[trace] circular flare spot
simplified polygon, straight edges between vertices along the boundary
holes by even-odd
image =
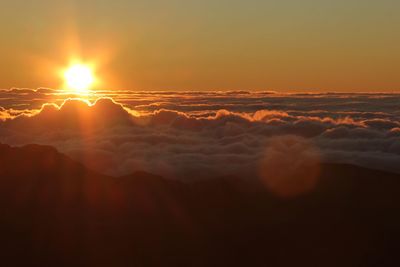
[[[296,136],[273,137],[269,142],[263,158],[261,162],[260,173],[262,181],[270,191],[280,197],[295,197],[309,192],[313,190],[317,184],[320,172],[320,154],[317,148],[311,142],[304,138]]]

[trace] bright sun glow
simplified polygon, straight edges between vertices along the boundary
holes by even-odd
[[[64,72],[64,76],[66,84],[68,88],[69,89],[73,90],[77,93],[88,93],[95,81],[95,79],[92,68],[86,65],[80,64],[75,64],[71,66]]]

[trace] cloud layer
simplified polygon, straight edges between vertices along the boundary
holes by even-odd
[[[113,175],[124,175],[140,169],[170,177],[186,179],[225,175],[260,176],[265,170],[265,166],[279,165],[280,157],[287,160],[291,150],[285,151],[280,140],[293,140],[300,148],[299,157],[306,155],[318,155],[318,162],[333,162],[348,163],[400,173],[400,94],[281,94],[266,92],[131,92],[123,91],[99,92],[88,98],[89,102],[67,99],[73,97],[60,91],[48,89],[12,89],[0,91],[0,142],[16,145],[35,143],[51,145],[96,170]]]

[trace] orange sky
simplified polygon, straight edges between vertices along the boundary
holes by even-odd
[[[152,0],[148,1],[106,0],[59,1],[39,0],[32,3],[20,0],[5,0],[0,11],[0,50],[2,61],[0,68],[0,88],[21,87],[59,87],[64,83],[56,71],[68,65],[74,55],[86,62],[98,64],[97,73],[102,82],[98,84],[99,89],[166,90],[247,90],[258,89],[284,91],[400,91],[400,34],[399,1],[389,0],[373,1],[344,0],[332,1],[292,0],[246,1],[232,0],[190,2]]]

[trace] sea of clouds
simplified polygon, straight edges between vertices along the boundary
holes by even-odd
[[[67,94],[62,91],[42,88],[37,90],[25,89],[0,90],[0,142],[12,145],[21,145],[34,143],[54,146],[62,152],[98,171],[115,176],[128,174],[140,170],[181,179],[189,179],[227,175],[253,176],[258,175],[265,165],[267,159],[277,165],[286,158],[296,156],[289,165],[308,158],[318,158],[321,162],[346,163],[382,170],[400,173],[400,94],[359,94],[331,93],[283,94],[272,92],[162,92],[106,91],[98,92],[86,97],[87,101],[75,100],[76,96]]]

